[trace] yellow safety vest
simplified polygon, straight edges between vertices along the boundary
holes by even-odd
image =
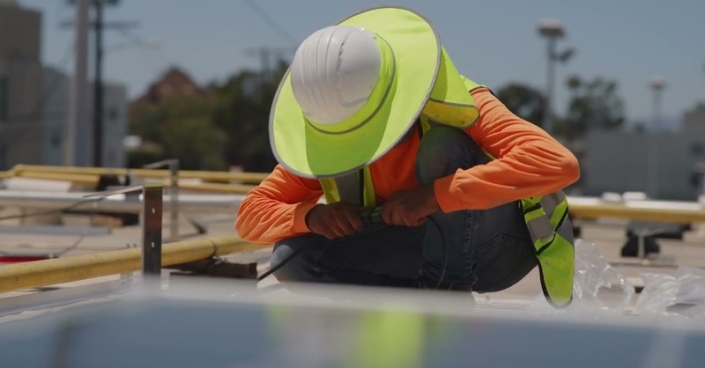
[[[519,201],[533,243],[539,266],[541,286],[547,301],[556,308],[568,307],[572,299],[574,272],[574,250],[572,225],[568,215],[568,206],[567,199],[563,191],[558,191],[544,196],[525,198]],[[374,187],[369,168],[368,165],[359,171],[337,177],[321,179],[320,183],[327,203],[332,203],[344,200],[351,203],[370,207],[377,206]],[[431,124],[427,116],[421,114],[418,125],[422,135],[431,128]],[[476,88],[485,87],[465,78],[465,84],[470,92]],[[493,157],[485,152],[491,159],[495,157]]]

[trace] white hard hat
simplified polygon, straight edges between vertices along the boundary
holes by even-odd
[[[350,26],[331,26],[319,30],[308,37],[297,50],[291,66],[291,84],[294,96],[306,117],[313,122],[324,125],[332,125],[343,121],[352,116],[364,106],[376,86],[382,65],[382,55],[374,33],[358,27]]]

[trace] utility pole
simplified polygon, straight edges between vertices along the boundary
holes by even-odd
[[[276,47],[260,46],[258,47],[253,47],[245,49],[245,53],[249,56],[253,55],[259,57],[260,61],[260,73],[266,78],[270,78],[272,70],[272,56],[274,56],[274,63],[282,59],[282,55],[285,55],[292,52],[292,48],[288,47]]]
[[[64,161],[65,165],[70,166],[76,165],[76,144],[78,140],[79,128],[85,126],[88,120],[88,110],[86,102],[86,98],[88,85],[87,78],[87,64],[88,54],[87,50],[88,38],[88,10],[91,0],[74,0],[76,10],[75,15],[76,19],[74,29],[75,34],[74,38],[75,52],[73,77],[72,75],[69,103],[69,115],[65,132]]]
[[[260,78],[259,76],[260,84],[256,87],[260,90],[261,97],[264,103],[266,91],[265,87],[266,83],[270,82],[273,74],[272,59],[273,55],[275,59],[275,62],[280,60],[282,56],[292,51],[290,47],[273,47],[261,46],[259,47],[246,48],[245,53],[249,56],[255,55],[255,56],[259,57],[260,65]]]
[[[93,132],[94,136],[93,141],[93,166],[97,167],[101,167],[102,157],[103,135],[103,94],[102,81],[103,49],[102,37],[103,29],[103,0],[94,0],[95,12],[95,69],[94,92],[94,113]]]
[[[83,127],[89,132],[84,132],[83,136],[78,139],[80,145],[84,147],[87,151],[92,152],[92,165],[98,167],[102,166],[103,128],[103,96],[104,92],[103,83],[103,58],[104,54],[103,39],[103,30],[110,28],[124,29],[135,26],[134,22],[114,22],[106,23],[103,18],[104,5],[117,6],[120,0],[66,0],[69,4],[74,5],[78,2],[87,2],[95,8],[95,20],[89,24],[94,29],[95,35],[95,55],[94,57],[95,67],[94,71],[93,116],[92,124],[87,124]],[[61,26],[71,26],[73,22],[64,22]],[[76,142],[72,142],[72,147],[76,147]],[[84,94],[82,100],[87,99]],[[87,143],[92,141],[92,146]]]
[[[116,6],[120,0],[93,0],[93,4],[95,8],[95,20],[94,24],[95,40],[95,66],[94,89],[93,142],[93,166],[98,167],[102,167],[103,139],[103,118],[104,114],[103,103],[103,52],[103,31],[105,27],[103,16],[103,7],[106,5]]]

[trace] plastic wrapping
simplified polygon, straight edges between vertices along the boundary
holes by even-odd
[[[636,302],[636,311],[641,314],[654,314],[672,316],[682,316],[696,318],[705,318],[705,271],[698,268],[680,266],[674,274],[648,273],[642,273],[641,276],[644,281],[644,288]]]
[[[613,267],[609,263],[599,252],[596,246],[591,243],[586,243],[581,240],[577,240],[575,246],[576,258],[575,265],[574,298],[577,304],[595,305],[599,308],[621,311],[628,307],[635,293],[635,287],[623,274]]]
[[[634,285],[621,273],[613,267],[609,263],[599,252],[595,245],[578,239],[575,243],[575,263],[573,293],[573,301],[570,306],[563,309],[555,309],[546,302],[545,297],[541,295],[529,306],[529,310],[542,313],[562,313],[574,311],[589,312],[598,312],[603,311],[623,313],[630,303],[635,293]]]

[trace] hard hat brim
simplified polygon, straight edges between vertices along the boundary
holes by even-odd
[[[389,94],[372,118],[358,129],[342,134],[327,134],[314,129],[306,120],[301,109],[297,103],[292,90],[289,70],[284,76],[273,101],[269,124],[271,147],[278,162],[288,170],[301,177],[321,179],[340,175],[360,169],[380,158],[398,143],[414,123],[429,99],[440,93],[433,89],[441,69],[441,79],[449,77],[446,63],[442,62],[442,47],[437,33],[431,23],[415,11],[398,7],[383,7],[367,10],[347,18],[338,24],[361,27],[380,35],[390,46],[394,54],[396,74]],[[473,101],[451,63],[453,75],[449,78],[461,86],[455,95],[467,96],[465,103]],[[444,88],[439,95],[449,95]]]

